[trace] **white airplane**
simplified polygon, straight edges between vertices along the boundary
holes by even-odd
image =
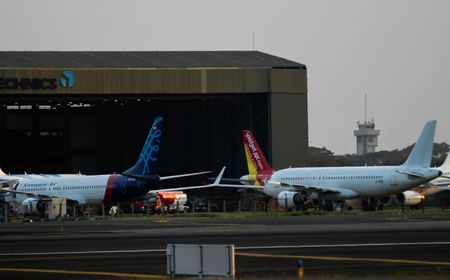
[[[84,205],[114,204],[120,202],[126,202],[152,191],[161,191],[156,189],[156,185],[161,181],[209,173],[209,171],[203,172],[169,176],[162,177],[156,174],[156,165],[160,144],[161,130],[163,118],[158,116],[154,121],[138,160],[136,164],[121,174],[69,176],[31,178],[26,180],[20,180],[11,188],[2,188],[0,191],[9,193],[12,197],[12,201],[19,205],[27,206],[31,206],[30,212],[42,212],[46,201],[52,198],[64,198],[75,204]],[[171,189],[169,190],[177,190],[197,188],[201,188],[206,186],[192,186],[190,187]]]
[[[245,175],[238,179],[223,178],[223,180],[234,182],[239,182],[248,185],[256,185],[261,186],[272,176],[275,171],[271,168],[257,142],[250,130],[243,130],[242,132],[244,147],[249,174]],[[425,197],[431,196],[442,191],[450,190],[450,180],[446,178],[437,178],[425,184],[397,194],[376,199],[374,198],[366,198],[364,203],[361,205],[366,209],[377,206],[378,207],[385,206],[394,201],[405,206],[417,207],[419,205],[424,201]],[[445,161],[438,169],[442,171],[444,175],[446,174],[450,174],[450,157],[447,157]],[[305,201],[303,206],[308,208],[313,207],[318,207],[318,200],[310,197]],[[360,207],[356,204],[357,200],[346,200],[347,205],[351,207]],[[264,188],[261,187],[256,189],[263,192]]]
[[[435,168],[430,168],[436,121],[428,121],[425,126],[417,142],[405,163],[399,166],[347,167],[288,168],[276,171],[265,179],[263,187],[251,185],[238,185],[218,184],[222,187],[228,187],[252,189],[258,190],[278,199],[280,205],[288,209],[302,207],[305,198],[318,199],[321,205],[328,209],[332,208],[332,201],[343,200],[361,197],[382,197],[405,191],[423,184],[442,175],[442,171]]]

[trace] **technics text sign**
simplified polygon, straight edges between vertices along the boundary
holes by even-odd
[[[57,88],[57,78],[0,78],[0,90],[53,90]]]

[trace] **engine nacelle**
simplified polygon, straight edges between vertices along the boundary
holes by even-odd
[[[412,206],[420,204],[424,200],[424,196],[421,194],[417,192],[413,191],[406,191],[395,195],[395,199],[398,204],[402,204],[406,206]]]
[[[22,206],[26,207],[25,212],[26,213],[31,213],[29,212],[36,213],[44,213],[45,211],[45,202],[41,200],[34,198],[28,198],[24,200],[23,200],[21,204]],[[30,212],[30,208],[31,206],[31,210]]]
[[[299,207],[303,203],[301,195],[297,192],[291,191],[284,191],[279,193],[278,198],[278,203],[282,208],[289,209],[293,209]]]

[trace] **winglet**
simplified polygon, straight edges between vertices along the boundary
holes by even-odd
[[[219,185],[223,175],[226,168],[226,166],[224,166],[219,174],[211,186],[217,186]]]
[[[432,120],[427,122],[424,127],[417,141],[403,166],[403,167],[422,168],[429,168],[431,163],[432,152],[435,132],[436,124],[436,120]]]

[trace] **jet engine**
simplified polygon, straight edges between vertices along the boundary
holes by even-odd
[[[291,191],[284,191],[279,193],[278,198],[278,203],[282,208],[289,209],[293,209],[301,206],[302,202],[303,203],[301,195],[297,192]]]
[[[413,191],[406,191],[395,195],[395,199],[398,204],[402,204],[406,206],[413,206],[419,204],[424,201],[424,196],[421,194],[417,192]]]
[[[45,202],[41,200],[34,198],[28,198],[24,200],[23,200],[21,204],[22,206],[26,207],[25,209],[25,213],[31,213],[29,212],[36,213],[44,213],[45,211]],[[31,210],[30,212],[30,208],[31,206]]]

